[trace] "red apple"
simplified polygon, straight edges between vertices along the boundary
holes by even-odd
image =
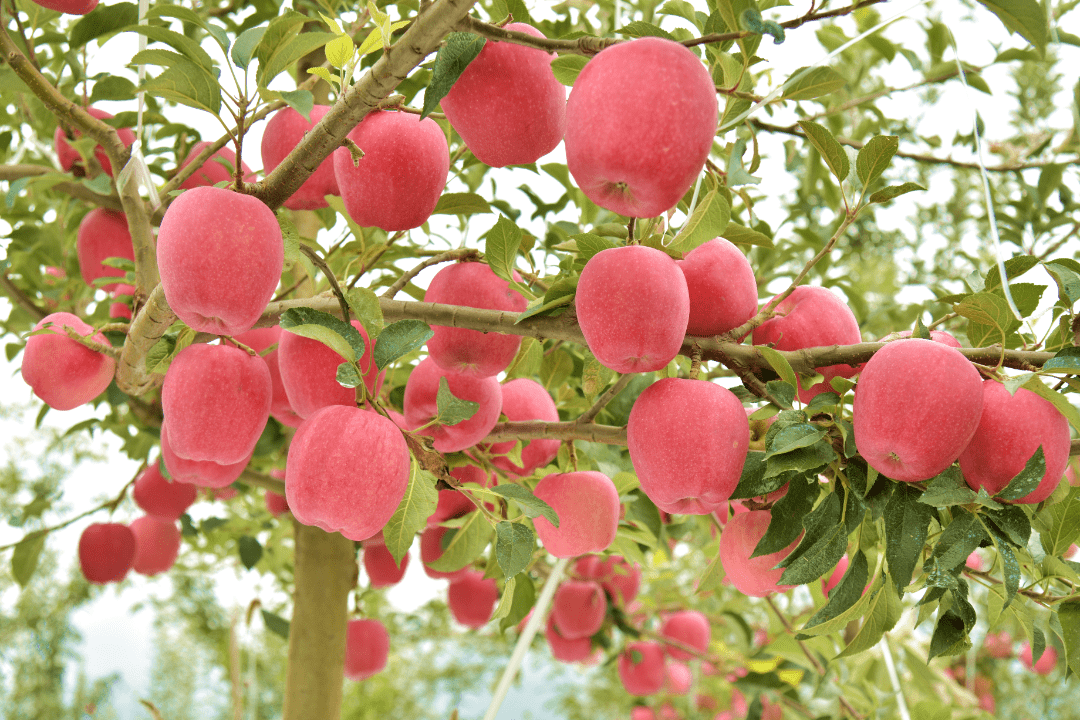
[[[448,606],[454,618],[458,623],[474,629],[484,626],[490,619],[499,597],[498,587],[493,579],[485,579],[482,572],[467,567],[462,576],[451,580],[448,590]]]
[[[161,442],[161,460],[174,482],[210,488],[224,488],[239,478],[250,461],[252,455],[250,454],[239,462],[226,464],[203,460],[192,460],[180,457],[173,452],[168,437],[167,426],[163,423],[160,434]]]
[[[552,613],[560,636],[570,640],[593,636],[600,629],[606,616],[607,602],[604,592],[599,583],[589,580],[566,580],[557,589],[552,602]]]
[[[456,398],[479,403],[479,408],[472,417],[455,425],[433,425],[420,432],[433,438],[435,450],[444,453],[459,451],[474,445],[486,436],[498,421],[502,403],[501,386],[495,377],[479,377],[443,370],[430,358],[426,358],[415,367],[407,380],[403,401],[405,418],[411,428],[417,428],[428,423],[438,415],[437,398],[440,378],[445,377],[450,391]]]
[[[477,57],[470,63],[441,102],[446,118],[478,159],[492,167],[533,163],[556,147],[563,138],[565,125],[566,95],[564,86],[555,78],[550,65],[556,54],[512,43],[488,40]],[[509,23],[505,28],[540,38],[546,37],[540,31],[525,23]]]
[[[326,105],[315,105],[310,112],[310,121],[293,108],[285,107],[276,112],[266,125],[261,143],[261,152],[264,170],[268,174],[280,164],[303,138],[323,117],[331,107]],[[328,207],[325,195],[340,195],[334,169],[332,156],[328,156],[283,204],[291,210],[311,210]]]
[[[567,166],[584,194],[596,204],[621,215],[633,217],[653,217],[672,209],[690,188],[709,155],[717,129],[718,107],[715,85],[706,66],[691,50],[676,42],[653,37],[646,37],[610,46],[592,58],[577,77],[567,103],[565,143]]]
[[[891,479],[912,482],[929,479],[942,472],[957,459],[969,443],[979,424],[984,400],[980,375],[966,358],[954,349],[930,340],[911,338],[888,343],[867,362],[856,387],[853,408],[854,439],[858,450],[870,466]]]
[[[291,408],[300,418],[306,418],[321,408],[332,405],[356,406],[356,389],[342,386],[336,379],[337,367],[346,360],[330,347],[321,342],[286,331],[280,333],[275,359],[279,369],[282,385]],[[373,359],[373,344],[369,340],[367,333],[359,321],[352,321],[352,325],[359,331],[364,341],[365,352],[360,360],[366,389],[371,396],[377,395],[381,387],[385,372],[379,370]]]
[[[660,643],[649,641],[630,642],[618,658],[618,672],[623,685],[627,692],[633,695],[640,696],[658,693],[664,686],[667,676],[664,651]]]
[[[464,494],[455,489],[444,489],[439,491],[438,501],[436,510],[427,520],[427,527],[438,525],[447,520],[463,516],[468,513],[473,511],[477,508],[470,499]],[[461,483],[474,483],[484,487],[488,487],[493,484],[495,479],[494,474],[488,474],[481,467],[471,464],[461,466],[450,469],[450,474]]]
[[[279,344],[282,333],[279,325],[270,327],[253,329],[235,336],[235,340],[259,352],[266,364],[271,376],[272,388],[271,415],[284,425],[291,427],[299,427],[304,418],[297,414],[293,409],[284,384],[279,364],[279,348],[275,348],[264,354],[266,349]],[[350,397],[354,397],[354,392],[350,391]],[[290,336],[297,337],[290,332]]]
[[[582,579],[599,581],[614,604],[625,608],[637,596],[641,579],[641,569],[636,563],[632,564],[620,556],[612,556],[606,559],[593,555],[581,557],[575,564],[575,574]]]
[[[754,273],[745,255],[735,245],[723,238],[716,238],[698,246],[677,263],[685,277],[689,293],[690,309],[687,334],[694,336],[712,336],[721,334],[740,326],[756,314],[758,306],[757,285]]]
[[[135,553],[132,567],[138,573],[150,576],[165,572],[171,568],[176,560],[181,545],[181,533],[174,520],[150,515],[146,515],[133,521],[129,527],[135,538]]]
[[[85,15],[94,9],[98,4],[98,0],[32,0],[41,7],[67,14],[80,15]]]
[[[207,158],[201,166],[178,187],[185,190],[203,186],[213,186],[221,182],[233,182],[236,162],[236,156],[234,151],[226,147],[222,147]],[[181,168],[186,167],[211,143],[202,141],[195,144],[185,159],[181,164]],[[256,174],[241,160],[241,166],[244,182],[253,182]]]
[[[660,629],[660,635],[678,641],[683,645],[693,647],[701,653],[706,653],[711,639],[711,626],[705,615],[700,612],[691,610],[683,610],[668,615]],[[688,661],[695,657],[691,653],[673,645],[665,645],[665,650],[670,657],[676,660]]]
[[[759,510],[736,515],[731,518],[721,534],[719,549],[720,560],[727,577],[738,590],[747,596],[764,597],[774,592],[782,592],[792,587],[777,584],[785,569],[775,567],[798,545],[798,539],[785,548],[777,552],[753,558],[751,556],[760,540],[764,536],[771,521],[771,511]]]
[[[442,540],[449,528],[438,526],[425,528],[421,535],[420,546],[421,560],[424,566],[424,572],[430,577],[437,579],[448,579],[453,580],[464,576],[468,568],[464,568],[454,571],[440,571],[432,569],[429,564],[439,559],[443,553]]]
[[[1013,656],[1013,649],[1012,638],[1007,631],[1002,631],[995,633],[991,632],[986,634],[983,644],[983,648],[990,657],[1001,659],[1007,658]]]
[[[373,543],[365,542],[363,549],[363,564],[370,581],[370,587],[374,588],[391,586],[400,582],[404,575],[409,561],[409,554],[404,555],[399,566],[384,543]]]
[[[554,658],[564,663],[583,662],[592,657],[593,653],[591,638],[587,636],[576,639],[567,639],[560,634],[555,622],[554,615],[549,615],[545,635]]]
[[[272,297],[283,269],[284,247],[281,231],[274,213],[257,198],[214,187],[196,187],[179,195],[166,211],[158,234],[157,257],[162,285],[169,305],[179,318],[196,331],[222,335],[236,335],[251,329]]]
[[[689,692],[693,684],[693,673],[690,667],[686,664],[682,662],[668,662],[666,666],[667,676],[665,687],[666,692],[677,695],[683,695]]]
[[[962,347],[961,343],[950,333],[946,331],[931,330],[929,339],[940,343],[950,347],[958,348]],[[885,337],[881,338],[880,342],[889,342],[899,339],[910,338],[913,333],[910,329],[891,333]]]
[[[376,111],[368,114],[347,136],[365,153],[356,165],[348,148],[339,148],[334,152],[333,161],[336,178],[346,210],[357,225],[378,227],[389,232],[409,230],[421,226],[431,215],[446,184],[449,167],[449,150],[443,130],[432,118],[421,120],[415,115],[392,111]]]
[[[274,516],[277,517],[288,511],[288,505],[285,496],[272,491],[266,491],[264,497],[265,508]]]
[[[590,258],[582,272],[577,286],[575,302],[578,321],[589,348],[601,364],[620,373],[656,371],[663,368],[678,354],[685,336],[689,313],[689,296],[685,279],[674,260],[661,251],[646,246],[634,245],[606,249]]]
[[[346,678],[356,681],[363,680],[382,671],[387,663],[390,642],[389,635],[384,625],[377,619],[355,619],[349,621],[347,627],[344,673]]]
[[[822,591],[825,596],[829,596],[833,588],[837,586],[842,579],[848,568],[850,561],[846,554],[840,560],[828,578],[822,578]]]
[[[233,346],[193,344],[178,353],[166,372],[161,395],[163,422],[168,424],[170,447],[177,456],[191,460],[210,461],[225,465],[234,464],[250,457],[268,419],[272,395],[272,385],[269,371],[262,359]]]
[[[125,214],[100,208],[95,208],[85,215],[79,225],[76,235],[77,253],[82,276],[87,285],[93,286],[95,280],[102,277],[124,278],[124,271],[102,264],[106,258],[122,258],[134,261],[134,252]],[[120,283],[109,283],[101,287],[107,292],[111,292],[120,287]]]
[[[136,549],[135,538],[129,526],[117,523],[96,523],[88,526],[80,536],[78,551],[82,573],[91,584],[102,584],[122,581],[132,567]]]
[[[410,469],[410,455],[401,431],[388,419],[372,411],[334,404],[316,411],[297,430],[290,445],[286,468],[286,496],[293,515],[299,522],[319,527],[328,532],[339,532],[351,540],[364,540],[378,533],[384,527],[399,505],[407,488]]]
[[[618,493],[610,478],[600,472],[583,471],[545,476],[536,486],[533,493],[552,507],[558,516],[559,524],[557,528],[543,516],[533,519],[536,533],[548,552],[557,558],[568,558],[587,553],[604,551],[614,541],[621,508]]]
[[[69,143],[62,128],[58,126],[54,134],[54,147],[61,169],[65,172],[71,171],[75,165],[79,164],[79,174],[85,174],[80,155]],[[85,14],[63,9],[59,6],[78,8],[87,7],[88,3],[84,0],[54,0],[46,0],[49,4],[38,3],[44,7],[72,14]],[[110,176],[114,175],[110,160],[102,147],[99,145],[94,148],[94,154],[103,171]],[[123,145],[130,146],[135,142],[135,133],[130,128],[118,128],[117,133]],[[101,120],[113,119],[113,114],[91,107],[84,107],[85,111],[90,115]],[[73,132],[76,139],[83,133],[79,130],[73,128]],[[90,0],[96,5],[96,0]]]
[[[1058,655],[1056,648],[1051,645],[1046,645],[1043,653],[1038,660],[1033,665],[1032,661],[1033,653],[1030,643],[1025,640],[1019,654],[1020,661],[1029,669],[1041,675],[1048,675],[1052,673],[1056,666]]]
[[[1049,401],[1022,387],[1013,395],[999,382],[988,379],[982,382],[983,402],[980,420],[970,442],[959,456],[960,467],[967,483],[974,491],[984,487],[992,497],[1002,491],[1021,470],[1041,445],[1047,469],[1036,489],[1013,502],[1032,505],[1043,501],[1056,489],[1068,466],[1071,440],[1069,422]]]
[[[138,506],[148,514],[172,521],[178,519],[196,500],[196,488],[190,484],[167,480],[160,472],[161,460],[145,468],[136,479],[133,489],[133,498]]]
[[[861,335],[856,318],[848,306],[828,289],[816,286],[797,286],[791,294],[776,306],[774,317],[767,320],[753,331],[752,339],[753,345],[769,345],[778,350],[790,351],[813,347],[856,344],[861,342]],[[800,379],[798,392],[801,402],[808,403],[816,394],[832,391],[829,381],[835,377],[851,378],[859,371],[858,367],[847,365],[834,365],[815,368],[824,377],[824,381],[804,389]]]
[[[540,420],[546,422],[559,422],[559,416],[555,403],[545,388],[537,382],[529,378],[518,378],[502,384],[502,413],[510,421]],[[504,455],[513,449],[514,441],[491,444],[490,451],[494,456],[491,463],[511,475],[520,477],[532,474],[536,469],[544,467],[556,458],[561,442],[557,439],[536,439],[525,443],[521,454],[523,466],[517,466]]]
[[[115,374],[115,360],[111,357],[94,351],[67,336],[61,328],[70,328],[83,337],[87,337],[104,346],[110,346],[109,341],[100,333],[93,334],[93,328],[76,316],[64,311],[47,315],[34,326],[35,331],[50,326],[47,332],[29,337],[22,356],[21,371],[24,380],[38,397],[55,410],[70,410],[89,402],[106,390]]]
[[[109,307],[109,315],[111,319],[126,320],[131,320],[132,316],[131,299],[135,292],[135,287],[131,285],[120,283],[110,294],[114,301]],[[126,297],[127,301],[122,300]]]

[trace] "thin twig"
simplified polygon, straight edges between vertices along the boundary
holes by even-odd
[[[591,407],[575,421],[580,424],[588,424],[592,423],[601,410],[617,396],[629,383],[634,376],[632,372],[623,375],[609,388],[599,397]]]
[[[468,259],[479,258],[479,251],[472,248],[459,248],[438,254],[423,261],[403,274],[383,293],[381,297],[391,299],[422,271],[428,267],[445,262]]]

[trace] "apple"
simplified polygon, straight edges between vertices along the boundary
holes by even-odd
[[[502,413],[510,421],[540,420],[546,422],[559,422],[559,415],[554,400],[541,384],[529,378],[518,378],[502,384]],[[546,466],[556,458],[561,442],[557,439],[540,438],[529,441],[524,445],[521,455],[523,466],[517,466],[505,455],[513,449],[514,440],[490,445],[490,451],[494,456],[491,461],[493,465],[516,477],[531,475],[535,470]]]
[[[181,184],[178,188],[185,190],[203,186],[213,186],[221,182],[233,182],[236,163],[236,156],[234,151],[226,147],[222,147],[208,157],[200,167]],[[181,164],[181,168],[186,167],[211,143],[202,141],[195,144],[185,159]],[[244,182],[253,182],[256,174],[241,160],[241,167]]]
[[[179,194],[165,213],[158,233],[157,256],[162,285],[169,305],[179,318],[196,331],[220,335],[236,335],[251,329],[272,297],[283,269],[284,247],[281,231],[274,212],[254,197],[215,187],[197,187]]]
[[[434,449],[443,453],[456,452],[472,446],[484,438],[496,424],[500,415],[502,402],[501,386],[495,377],[479,377],[443,370],[429,357],[420,362],[408,377],[403,398],[404,414],[409,427],[414,429],[426,424],[438,416],[437,395],[441,378],[445,377],[450,391],[456,398],[479,403],[479,407],[473,416],[455,425],[434,424],[419,433],[433,438]]]
[[[666,692],[677,695],[685,695],[689,692],[693,684],[693,673],[689,665],[682,662],[668,662],[666,666],[667,676],[664,688]]]
[[[979,424],[984,401],[983,387],[979,373],[964,356],[954,349],[930,340],[911,338],[888,343],[867,362],[855,389],[853,408],[854,437],[857,449],[871,467],[887,477],[900,481],[915,482],[934,477],[951,465],[969,444]]]
[[[354,619],[349,621],[347,626],[344,671],[345,678],[355,681],[361,681],[382,671],[387,663],[390,642],[389,633],[381,622],[375,619]]]
[[[23,352],[21,371],[24,380],[31,388],[35,395],[55,410],[70,410],[91,401],[106,390],[113,378],[116,364],[113,358],[90,349],[67,336],[61,328],[71,328],[78,334],[105,346],[111,345],[102,333],[95,333],[92,327],[71,313],[57,312],[46,316],[33,327],[35,331],[47,329],[44,333],[30,336]]]
[[[82,159],[78,152],[69,143],[62,128],[58,126],[54,133],[54,147],[61,169],[65,172],[72,171],[78,163],[76,175],[85,175],[85,170],[82,165]],[[94,151],[94,155],[104,172],[110,176],[114,175],[110,161],[102,146],[96,145]],[[120,128],[116,131],[121,142],[126,146],[130,146],[134,143],[136,138],[134,132],[128,128]],[[84,110],[90,115],[100,120],[105,120],[113,118],[113,114],[91,107],[85,107]],[[87,3],[83,0],[55,0],[55,5],[61,5],[73,8],[86,7]],[[64,12],[70,12],[56,7],[50,2],[49,6],[39,2],[44,7],[49,7]],[[80,130],[73,128],[74,137],[78,138],[82,134]]]
[[[315,411],[297,430],[291,442],[286,465],[286,496],[293,516],[301,523],[316,526],[328,532],[339,532],[351,540],[364,540],[380,532],[398,507],[407,489],[411,462],[408,448],[400,430],[391,421],[375,412],[348,406],[334,405]]]
[[[578,76],[567,101],[565,144],[567,167],[584,194],[599,206],[628,217],[651,217],[661,215],[676,205],[688,191],[703,168],[716,135],[719,110],[714,82],[706,66],[691,50],[673,41],[650,36],[609,46],[592,58]]]
[[[160,472],[161,459],[146,467],[136,479],[133,488],[133,498],[137,505],[148,514],[168,520],[177,520],[195,502],[197,489],[190,484],[169,481]]]
[[[427,527],[438,525],[447,520],[463,516],[477,509],[472,501],[464,494],[456,489],[441,489],[439,493],[436,511],[427,520]],[[486,472],[478,466],[473,464],[468,464],[450,469],[449,474],[461,483],[474,483],[483,487],[488,487],[495,483],[495,476]]]
[[[132,567],[136,549],[135,536],[127,525],[116,523],[95,523],[88,526],[81,535],[78,546],[78,553],[82,572],[87,581],[94,584],[102,584],[122,581]]]
[[[982,382],[983,402],[980,420],[970,442],[959,456],[959,464],[968,485],[974,490],[985,488],[989,495],[996,496],[1017,475],[1041,445],[1045,460],[1045,472],[1037,488],[1013,502],[1025,504],[1036,504],[1046,499],[1057,488],[1069,463],[1071,437],[1068,421],[1050,402],[1031,391],[1020,387],[1013,396],[1001,382],[988,379]]]
[[[597,580],[615,605],[626,607],[636,597],[640,587],[641,577],[641,568],[635,563],[630,563],[621,556],[612,556],[606,559],[592,554],[579,559],[575,565],[575,574],[582,579]]]
[[[645,706],[634,706],[631,710],[630,720],[657,720],[657,716],[652,709]]]
[[[557,528],[548,520],[541,516],[534,518],[534,526],[538,537],[550,554],[558,558],[568,558],[592,552],[603,552],[615,539],[621,508],[618,493],[611,479],[602,473],[593,471],[581,471],[548,475],[535,486],[534,495],[549,504],[558,516],[559,524]]]
[[[499,598],[498,587],[493,579],[485,579],[482,572],[467,567],[461,576],[452,580],[448,588],[448,605],[452,615],[457,622],[470,628],[477,629],[485,625],[490,619]]]
[[[1022,646],[1019,656],[1022,663],[1029,669],[1041,675],[1048,675],[1052,673],[1056,666],[1058,655],[1056,648],[1051,645],[1046,645],[1043,653],[1038,660],[1033,664],[1032,662],[1033,652],[1029,641],[1025,641]]]
[[[265,508],[274,516],[277,517],[289,511],[287,500],[284,495],[271,491],[266,491],[264,497]]]
[[[690,301],[690,313],[686,331],[688,335],[705,337],[722,334],[742,325],[757,313],[758,293],[755,275],[745,255],[734,244],[723,238],[715,238],[688,252],[677,264],[686,279]]]
[[[566,580],[557,589],[552,602],[552,612],[559,634],[564,638],[571,640],[586,637],[590,637],[600,630],[606,616],[607,604],[604,592],[599,583],[591,580]]]
[[[554,149],[563,138],[565,126],[566,94],[564,87],[555,77],[550,65],[556,54],[512,43],[488,40],[478,55],[466,68],[441,102],[446,118],[473,154],[482,162],[493,167],[533,163]],[[531,25],[514,22],[504,28],[541,38],[546,36]]]
[[[618,672],[625,690],[632,695],[640,696],[656,694],[664,687],[667,677],[664,649],[659,643],[651,641],[636,641],[628,644],[618,658]]]
[[[254,451],[239,462],[223,464],[207,460],[192,460],[180,457],[173,452],[168,437],[167,426],[163,423],[160,431],[161,445],[161,460],[174,482],[210,488],[224,488],[239,478],[250,461]]]
[[[227,487],[215,488],[211,488],[207,490],[211,500],[219,500],[225,502],[238,496],[239,492],[237,488],[232,486],[225,486]]]
[[[843,555],[832,572],[828,577],[822,579],[822,592],[827,597],[831,593],[832,589],[836,587],[842,579],[848,568],[850,561],[847,555]]]
[[[931,330],[929,339],[954,348],[962,348],[961,343],[950,333],[946,331]],[[904,330],[891,333],[885,337],[881,338],[880,342],[889,342],[899,339],[909,338],[913,335],[913,331],[909,330]]]
[[[235,336],[235,340],[257,351],[265,362],[270,373],[272,385],[271,415],[282,424],[291,427],[299,427],[304,418],[294,411],[287,393],[282,377],[279,360],[280,355],[278,347],[266,352],[268,348],[279,344],[282,333],[280,326],[253,329]],[[354,397],[354,392],[350,391],[350,397]]]
[[[791,351],[814,347],[857,344],[861,341],[861,335],[856,318],[848,306],[828,289],[816,286],[797,286],[792,293],[775,307],[775,314],[752,332],[753,345],[768,345],[778,350]],[[842,365],[815,368],[825,379],[809,388],[803,388],[799,379],[798,397],[804,403],[808,403],[816,394],[832,391],[829,381],[835,377],[851,378],[860,370],[857,366]]]
[[[374,588],[391,586],[400,582],[404,575],[409,561],[409,554],[404,555],[399,566],[384,543],[373,543],[367,540],[363,547],[363,564],[370,581],[370,587]]]
[[[288,155],[311,129],[320,121],[331,108],[327,105],[314,105],[310,113],[310,120],[305,119],[299,112],[288,106],[276,112],[266,125],[261,143],[261,153],[264,171],[268,174],[284,161]],[[336,178],[332,156],[325,158],[298,190],[283,203],[285,207],[294,210],[311,210],[328,207],[325,195],[340,195]]]
[[[439,559],[443,553],[442,540],[449,528],[438,526],[427,527],[422,533],[420,541],[420,552],[425,574],[434,579],[448,579],[453,580],[464,576],[468,568],[464,568],[454,571],[441,571],[432,569],[429,564]]]
[[[589,259],[581,273],[576,292],[575,305],[579,325],[591,352],[602,365],[621,373],[656,371],[664,368],[678,353],[685,337],[689,313],[689,296],[685,278],[673,259],[659,250],[640,245],[604,249]]]
[[[95,280],[102,277],[111,277],[124,278],[124,270],[104,265],[103,261],[107,258],[122,258],[134,261],[134,251],[125,214],[96,207],[85,215],[79,225],[76,235],[76,247],[81,273],[85,282],[92,287]],[[109,283],[101,287],[107,292],[111,292],[122,286],[120,283]]]
[[[98,0],[32,0],[41,7],[67,14],[80,15],[85,15],[94,9],[98,4]]]
[[[751,556],[760,540],[765,534],[771,521],[771,512],[767,510],[758,510],[732,516],[721,534],[719,549],[720,560],[727,577],[736,588],[745,595],[756,597],[764,597],[776,592],[784,592],[792,587],[777,584],[785,569],[776,567],[798,544],[798,538],[785,548],[777,552],[753,558]]]
[[[976,571],[984,571],[990,569],[987,563],[979,553],[978,550],[971,552],[965,562],[966,567],[968,567]]]
[[[740,478],[749,442],[749,426],[742,404],[731,391],[709,381],[677,378],[664,378],[647,387],[636,400],[631,410],[627,427],[628,450],[643,491],[661,510],[671,513],[705,515],[720,509],[734,490]]]
[[[132,315],[131,300],[136,290],[135,286],[121,283],[110,293],[114,301],[109,307],[109,314],[110,318],[120,320],[132,320]],[[126,302],[121,299],[125,297],[130,298]]]
[[[711,626],[705,615],[700,612],[692,610],[684,610],[669,614],[661,625],[660,633],[663,637],[678,641],[683,645],[695,648],[702,654],[706,653],[711,639]],[[665,645],[666,652],[672,659],[684,661],[690,660],[695,656],[687,651],[673,645]]]
[[[345,208],[354,222],[363,227],[378,227],[388,232],[409,230],[423,225],[431,215],[446,184],[449,168],[449,149],[443,130],[433,119],[395,111],[375,111],[368,114],[347,136],[364,154],[355,165],[349,148],[343,147],[334,151],[333,168]]]
[[[983,644],[983,648],[989,656],[998,659],[1010,658],[1013,654],[1013,649],[1012,638],[1007,631],[1003,630],[995,633],[989,631],[985,637]]]
[[[151,515],[147,515],[134,520],[130,525],[130,529],[135,539],[135,553],[132,566],[137,573],[150,576],[165,572],[171,568],[176,560],[181,545],[181,534],[175,520]]]
[[[191,460],[210,461],[224,465],[236,463],[250,457],[268,420],[272,396],[272,382],[265,361],[231,345],[194,344],[185,348],[174,358],[166,372],[161,394],[163,422],[168,424],[170,447],[177,456]]]
[[[564,663],[583,662],[591,658],[593,654],[591,638],[587,636],[575,639],[569,639],[562,636],[556,625],[553,613],[548,617],[545,635],[554,658]]]
[[[485,377],[497,375],[508,367],[518,352],[521,336],[489,333],[463,328],[433,326],[434,335],[427,343],[429,355],[435,363],[445,370]],[[444,266],[433,278],[424,296],[425,302],[521,313],[527,308],[527,301],[516,290],[511,290],[508,282],[496,276],[488,265],[476,262],[462,262]],[[517,283],[522,280],[515,271],[513,275]]]

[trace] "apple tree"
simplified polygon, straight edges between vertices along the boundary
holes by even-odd
[[[1075,3],[1016,0],[921,4],[682,0],[527,5],[520,0],[194,4],[10,0],[0,5],[0,149],[6,349],[46,417],[90,404],[97,413],[67,430],[82,441],[109,432],[144,469],[103,489],[108,501],[66,511],[63,481],[38,485],[15,478],[3,503],[25,535],[8,549],[12,576],[27,597],[52,597],[53,531],[89,519],[78,548],[81,575],[93,586],[163,572],[207,573],[224,562],[260,571],[291,599],[262,610],[268,671],[245,693],[227,629],[210,630],[210,660],[230,672],[229,710],[289,718],[386,717],[409,682],[446,680],[492,690],[492,718],[527,653],[598,666],[586,691],[565,695],[560,712],[577,717],[1052,717],[1080,698],[1071,675],[1080,670],[1080,566],[1069,559],[1080,532],[1076,392],[1080,120]],[[411,619],[389,607],[381,589],[400,581],[408,564],[448,583],[445,599]],[[226,516],[192,520],[198,491],[224,499]],[[432,646],[461,661],[436,669]],[[188,573],[177,597],[200,596]],[[409,701],[408,716],[432,716],[430,707]],[[186,701],[162,697],[179,714]]]

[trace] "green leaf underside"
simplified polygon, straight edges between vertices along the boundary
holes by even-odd
[[[533,518],[544,516],[554,527],[559,528],[559,519],[553,508],[547,503],[534,495],[531,490],[521,485],[513,484],[502,484],[489,489],[493,492],[507,499],[514,500],[528,517]]]
[[[407,319],[392,323],[384,328],[379,334],[374,347],[373,356],[376,366],[381,369],[386,367],[397,359],[420,349],[435,334],[430,326],[420,320]]]
[[[446,376],[441,376],[439,380],[439,387],[437,392],[436,401],[438,412],[438,421],[441,425],[448,426],[456,425],[472,417],[480,407],[479,403],[458,398],[450,391]]]
[[[810,121],[803,120],[798,123],[804,132],[807,138],[821,156],[832,173],[839,181],[843,181],[848,175],[850,171],[849,157],[843,147],[824,126]]]
[[[306,307],[291,308],[281,315],[279,322],[281,328],[302,336],[321,342],[332,349],[349,362],[354,362],[363,357],[365,350],[364,340],[356,328],[333,315]]]
[[[436,479],[433,474],[423,469],[414,461],[411,465],[409,482],[404,496],[382,532],[386,545],[398,566],[407,552],[417,532],[426,526],[427,519],[436,509],[438,502],[438,492],[435,486]]]
[[[451,538],[438,559],[428,563],[429,568],[442,572],[453,572],[461,569],[469,565],[480,556],[490,541],[494,530],[484,515],[479,512],[469,513],[464,523]]]
[[[504,574],[504,578],[508,580],[525,569],[531,560],[533,552],[535,535],[533,529],[525,524],[506,521],[501,521],[496,526],[496,558]]]

